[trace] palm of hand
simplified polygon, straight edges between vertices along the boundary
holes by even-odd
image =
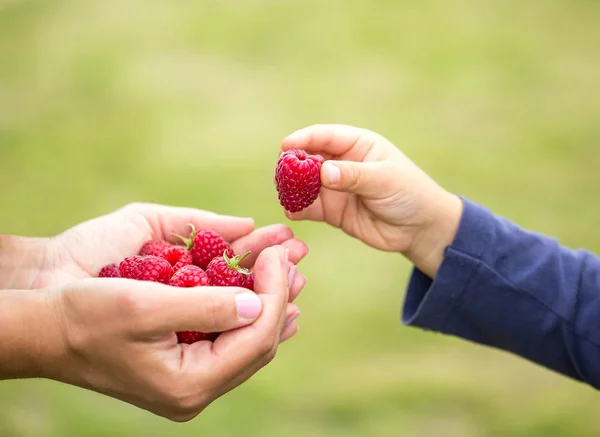
[[[324,188],[321,194],[323,209],[323,214],[327,222],[341,229],[350,236],[357,238],[376,249],[393,252],[401,251],[410,243],[410,219],[411,215],[409,199],[398,193],[382,199],[366,199],[355,194],[341,193]]]
[[[156,234],[144,216],[133,208],[128,207],[105,216],[82,223],[70,229],[49,241],[46,250],[44,265],[39,274],[35,288],[64,284],[74,280],[95,277],[103,266],[112,263],[118,262],[127,257],[137,253],[145,241],[152,238],[162,238]]]
[[[253,220],[219,215],[194,209],[167,207],[145,204],[132,204],[107,215],[82,223],[51,239],[46,242],[39,268],[32,280],[33,288],[41,288],[54,285],[61,285],[79,279],[95,277],[103,266],[112,263],[117,263],[126,257],[137,253],[145,241],[152,239],[163,239],[174,243],[178,240],[171,233],[185,235],[189,230],[188,224],[193,223],[198,228],[207,227],[220,233],[226,240],[231,242],[235,251],[252,250],[252,255],[246,259],[245,267],[251,267],[259,253],[268,246],[283,243],[293,238],[289,229],[275,225],[254,231]],[[300,258],[304,254],[300,249]]]

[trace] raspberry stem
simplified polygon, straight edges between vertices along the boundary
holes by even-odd
[[[193,248],[194,244],[194,239],[196,236],[198,232],[193,224],[189,224],[191,231],[189,238],[187,238],[175,233],[172,233],[172,237],[173,236],[180,239],[185,245],[187,249],[187,250],[191,250]]]
[[[249,251],[242,256],[236,255],[230,259],[227,254],[227,250],[225,250],[223,254],[223,258],[224,258],[228,266],[231,270],[235,270],[242,274],[247,275],[251,273],[248,269],[238,266],[246,257],[250,255],[251,251]]]

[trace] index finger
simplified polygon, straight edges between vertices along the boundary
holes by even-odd
[[[310,153],[326,155],[333,158],[361,162],[366,158],[368,154],[374,147],[376,138],[372,135],[367,135],[367,130],[352,126],[337,124],[317,124],[295,131],[283,140],[281,148],[284,152],[291,149],[302,149]]]

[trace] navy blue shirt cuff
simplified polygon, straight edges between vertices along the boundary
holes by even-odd
[[[487,211],[478,205],[462,198],[464,207],[457,233],[451,245],[446,248],[443,261],[438,271],[435,281],[430,278],[418,269],[414,267],[408,286],[402,314],[402,322],[407,325],[415,326],[430,330],[445,332],[452,313],[460,303],[464,293],[482,265],[477,257],[482,255],[485,247],[489,240],[486,230],[486,223],[490,218]]]
[[[460,337],[473,342],[506,350],[566,375],[600,388],[600,284],[600,258],[584,251],[574,251],[560,246],[555,239],[521,229],[515,224],[468,200],[463,198],[464,209],[454,241],[445,249],[443,260],[434,281],[416,268],[412,271],[402,312],[402,322],[407,325]]]

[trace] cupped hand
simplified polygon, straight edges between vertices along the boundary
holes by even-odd
[[[253,219],[227,216],[201,210],[142,203],[135,203],[126,206],[112,213],[82,223],[53,238],[37,240],[30,250],[36,254],[20,271],[19,277],[11,284],[11,288],[41,288],[66,284],[74,280],[95,277],[104,265],[119,262],[124,258],[137,253],[145,241],[152,239],[162,239],[175,243],[179,240],[172,233],[186,235],[189,231],[189,223],[194,224],[197,229],[206,228],[220,233],[232,246],[236,254],[251,251],[251,255],[245,260],[245,267],[251,268],[260,253],[267,247],[279,245],[289,249],[289,260],[291,264],[297,264],[308,254],[308,248],[304,242],[294,237],[293,233],[289,227],[282,225],[271,225],[255,230]],[[291,295],[294,299],[306,282],[306,277],[296,273]]]
[[[196,416],[214,400],[244,382],[274,358],[279,343],[298,328],[293,326],[294,305],[290,313],[288,248],[276,246],[260,251],[255,264],[255,294],[241,288],[201,287],[184,289],[169,287],[163,284],[121,279],[82,279],[52,290],[49,300],[52,316],[44,319],[56,321],[59,333],[61,354],[47,354],[54,358],[48,363],[43,363],[44,355],[36,356],[36,365],[44,369],[42,376],[89,389],[114,397],[175,421],[186,421]],[[190,344],[178,344],[174,331],[195,330],[207,332],[226,331],[214,343],[206,341]],[[220,229],[234,237],[240,237],[240,231],[225,226]],[[48,342],[55,337],[49,333],[51,322],[45,322]]]

